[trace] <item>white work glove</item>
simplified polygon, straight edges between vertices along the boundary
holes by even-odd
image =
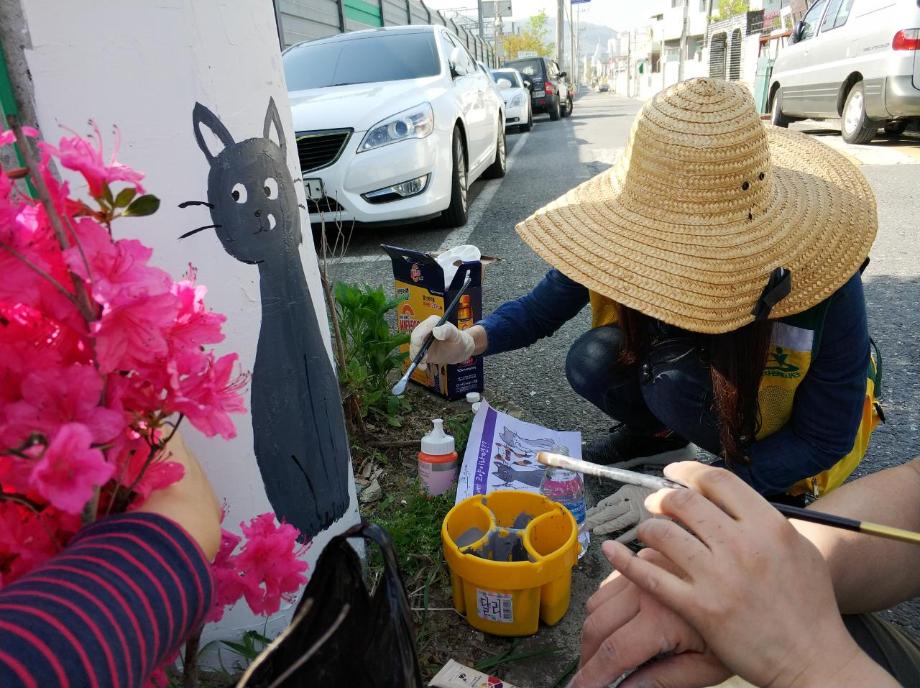
[[[429,333],[433,333],[435,339],[421,363],[439,364],[459,364],[471,358],[475,349],[475,342],[470,334],[460,330],[454,325],[448,322],[443,325],[436,327],[439,320],[438,316],[432,315],[417,325],[411,333],[410,342],[410,361],[414,359],[422,347]]]
[[[594,507],[587,511],[585,525],[589,529],[596,535],[601,536],[629,528],[629,530],[616,538],[617,541],[626,544],[636,539],[638,524],[651,516],[644,506],[645,498],[655,490],[633,485],[625,485],[613,494],[602,500]]]

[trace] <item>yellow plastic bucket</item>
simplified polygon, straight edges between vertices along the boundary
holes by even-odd
[[[445,557],[450,569],[454,607],[478,630],[500,636],[523,636],[535,634],[541,620],[548,625],[556,624],[565,614],[570,603],[571,573],[579,552],[576,523],[571,513],[563,506],[535,493],[503,490],[486,495],[474,495],[454,506],[444,519],[441,532]]]

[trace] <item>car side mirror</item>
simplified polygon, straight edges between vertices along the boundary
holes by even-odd
[[[507,89],[512,87],[512,83],[509,79],[501,78],[496,82],[497,87],[502,90]]]
[[[792,33],[790,37],[790,43],[794,44],[800,41],[802,36],[804,32],[805,24],[801,21],[797,21],[794,26]]]
[[[448,60],[452,77],[455,78],[462,76],[466,73],[461,67],[463,60],[463,51],[458,47],[454,47],[451,51]]]
[[[533,90],[533,83],[529,80],[524,80],[523,82],[525,87],[529,90]]]
[[[567,76],[567,72],[563,71],[560,71],[558,75],[559,78],[564,78]]]

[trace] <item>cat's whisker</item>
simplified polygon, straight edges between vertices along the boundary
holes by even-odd
[[[180,203],[178,206],[181,210],[191,206],[206,206],[213,209],[214,205],[208,202],[204,201],[191,200]]]
[[[220,228],[222,225],[206,225],[189,231],[181,235],[178,239],[183,239],[191,236],[199,232],[207,229],[216,228]]]

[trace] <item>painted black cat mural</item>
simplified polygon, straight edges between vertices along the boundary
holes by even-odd
[[[338,384],[323,339],[301,261],[299,247],[302,240],[297,195],[287,163],[287,145],[274,99],[268,105],[262,136],[236,142],[219,118],[205,106],[196,102],[193,112],[194,135],[210,166],[207,195],[213,224],[186,233],[183,237],[213,227],[225,251],[243,263],[256,265],[259,270],[262,318],[252,375],[251,406],[255,454],[268,497],[278,517],[298,527],[305,538],[312,537],[343,516],[349,505],[348,466],[349,452]],[[204,130],[211,132],[219,144],[210,146]]]

